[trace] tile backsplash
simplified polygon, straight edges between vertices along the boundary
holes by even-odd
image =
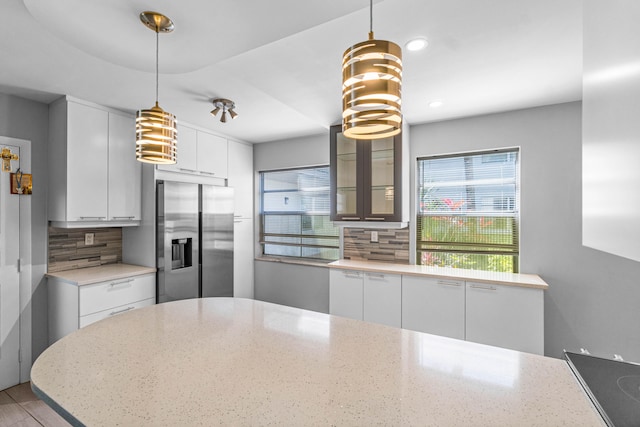
[[[399,229],[367,229],[344,227],[344,238],[343,255],[344,259],[359,260],[363,260],[404,264],[409,264],[409,228]],[[378,232],[378,242],[371,242],[371,231]]]
[[[122,228],[89,228],[67,229],[49,227],[48,232],[49,236],[48,251],[48,272],[53,272],[91,267],[107,264],[122,262]],[[86,233],[93,233],[94,241],[92,245],[85,245],[85,237]]]

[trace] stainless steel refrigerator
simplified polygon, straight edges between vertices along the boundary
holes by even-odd
[[[167,181],[158,181],[157,186],[157,299],[158,303],[189,298],[233,296],[233,188],[198,184]]]

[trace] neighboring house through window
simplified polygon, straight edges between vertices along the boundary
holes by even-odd
[[[329,260],[336,260],[339,256],[339,230],[330,220],[330,175],[328,167],[313,167],[260,172],[261,188],[261,221],[260,240],[264,255],[306,258]]]
[[[515,148],[473,153],[418,158],[417,163],[417,264],[435,266],[518,273],[519,265],[519,150]]]

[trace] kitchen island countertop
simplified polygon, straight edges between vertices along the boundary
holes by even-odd
[[[408,425],[434,426],[559,425],[603,426],[601,419],[564,361],[555,359],[400,329],[258,301],[235,298],[208,298],[177,301],[140,309],[96,323],[72,333],[46,350],[35,363],[31,373],[33,391],[73,424],[93,426],[126,425]]]

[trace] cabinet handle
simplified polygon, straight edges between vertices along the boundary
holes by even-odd
[[[216,175],[216,173],[215,172],[199,171],[199,173],[209,175]]]
[[[378,217],[365,217],[365,220],[368,221],[384,221],[385,219],[386,218]]]
[[[352,271],[346,271],[342,274],[344,274],[344,276],[355,278],[360,278],[360,272]]]
[[[79,216],[81,217],[77,217],[81,220],[101,220],[106,219],[106,217],[98,216],[93,217],[89,216]]]
[[[189,172],[197,172],[197,170],[190,169],[184,168],[178,168],[179,170]]]
[[[119,285],[125,285],[129,284],[134,280],[132,279],[128,279],[126,280],[117,282],[113,282],[108,285],[112,288]]]
[[[384,280],[385,279],[385,275],[380,273],[367,273],[367,276],[372,279]]]
[[[483,285],[471,284],[470,287],[475,289],[491,291],[496,291],[497,289],[496,287],[488,285]]]
[[[109,314],[109,316],[113,316],[113,315],[129,311],[136,308],[135,307],[131,306],[130,306],[126,308],[121,310],[114,311]]]
[[[339,220],[344,220],[348,221],[353,220],[360,220],[360,217],[343,217]]]
[[[116,220],[123,219],[133,219],[136,217],[134,216],[114,216],[110,218]]]
[[[459,287],[463,283],[455,281],[438,280],[438,284],[446,286],[454,286]],[[471,286],[473,286],[472,284]]]

